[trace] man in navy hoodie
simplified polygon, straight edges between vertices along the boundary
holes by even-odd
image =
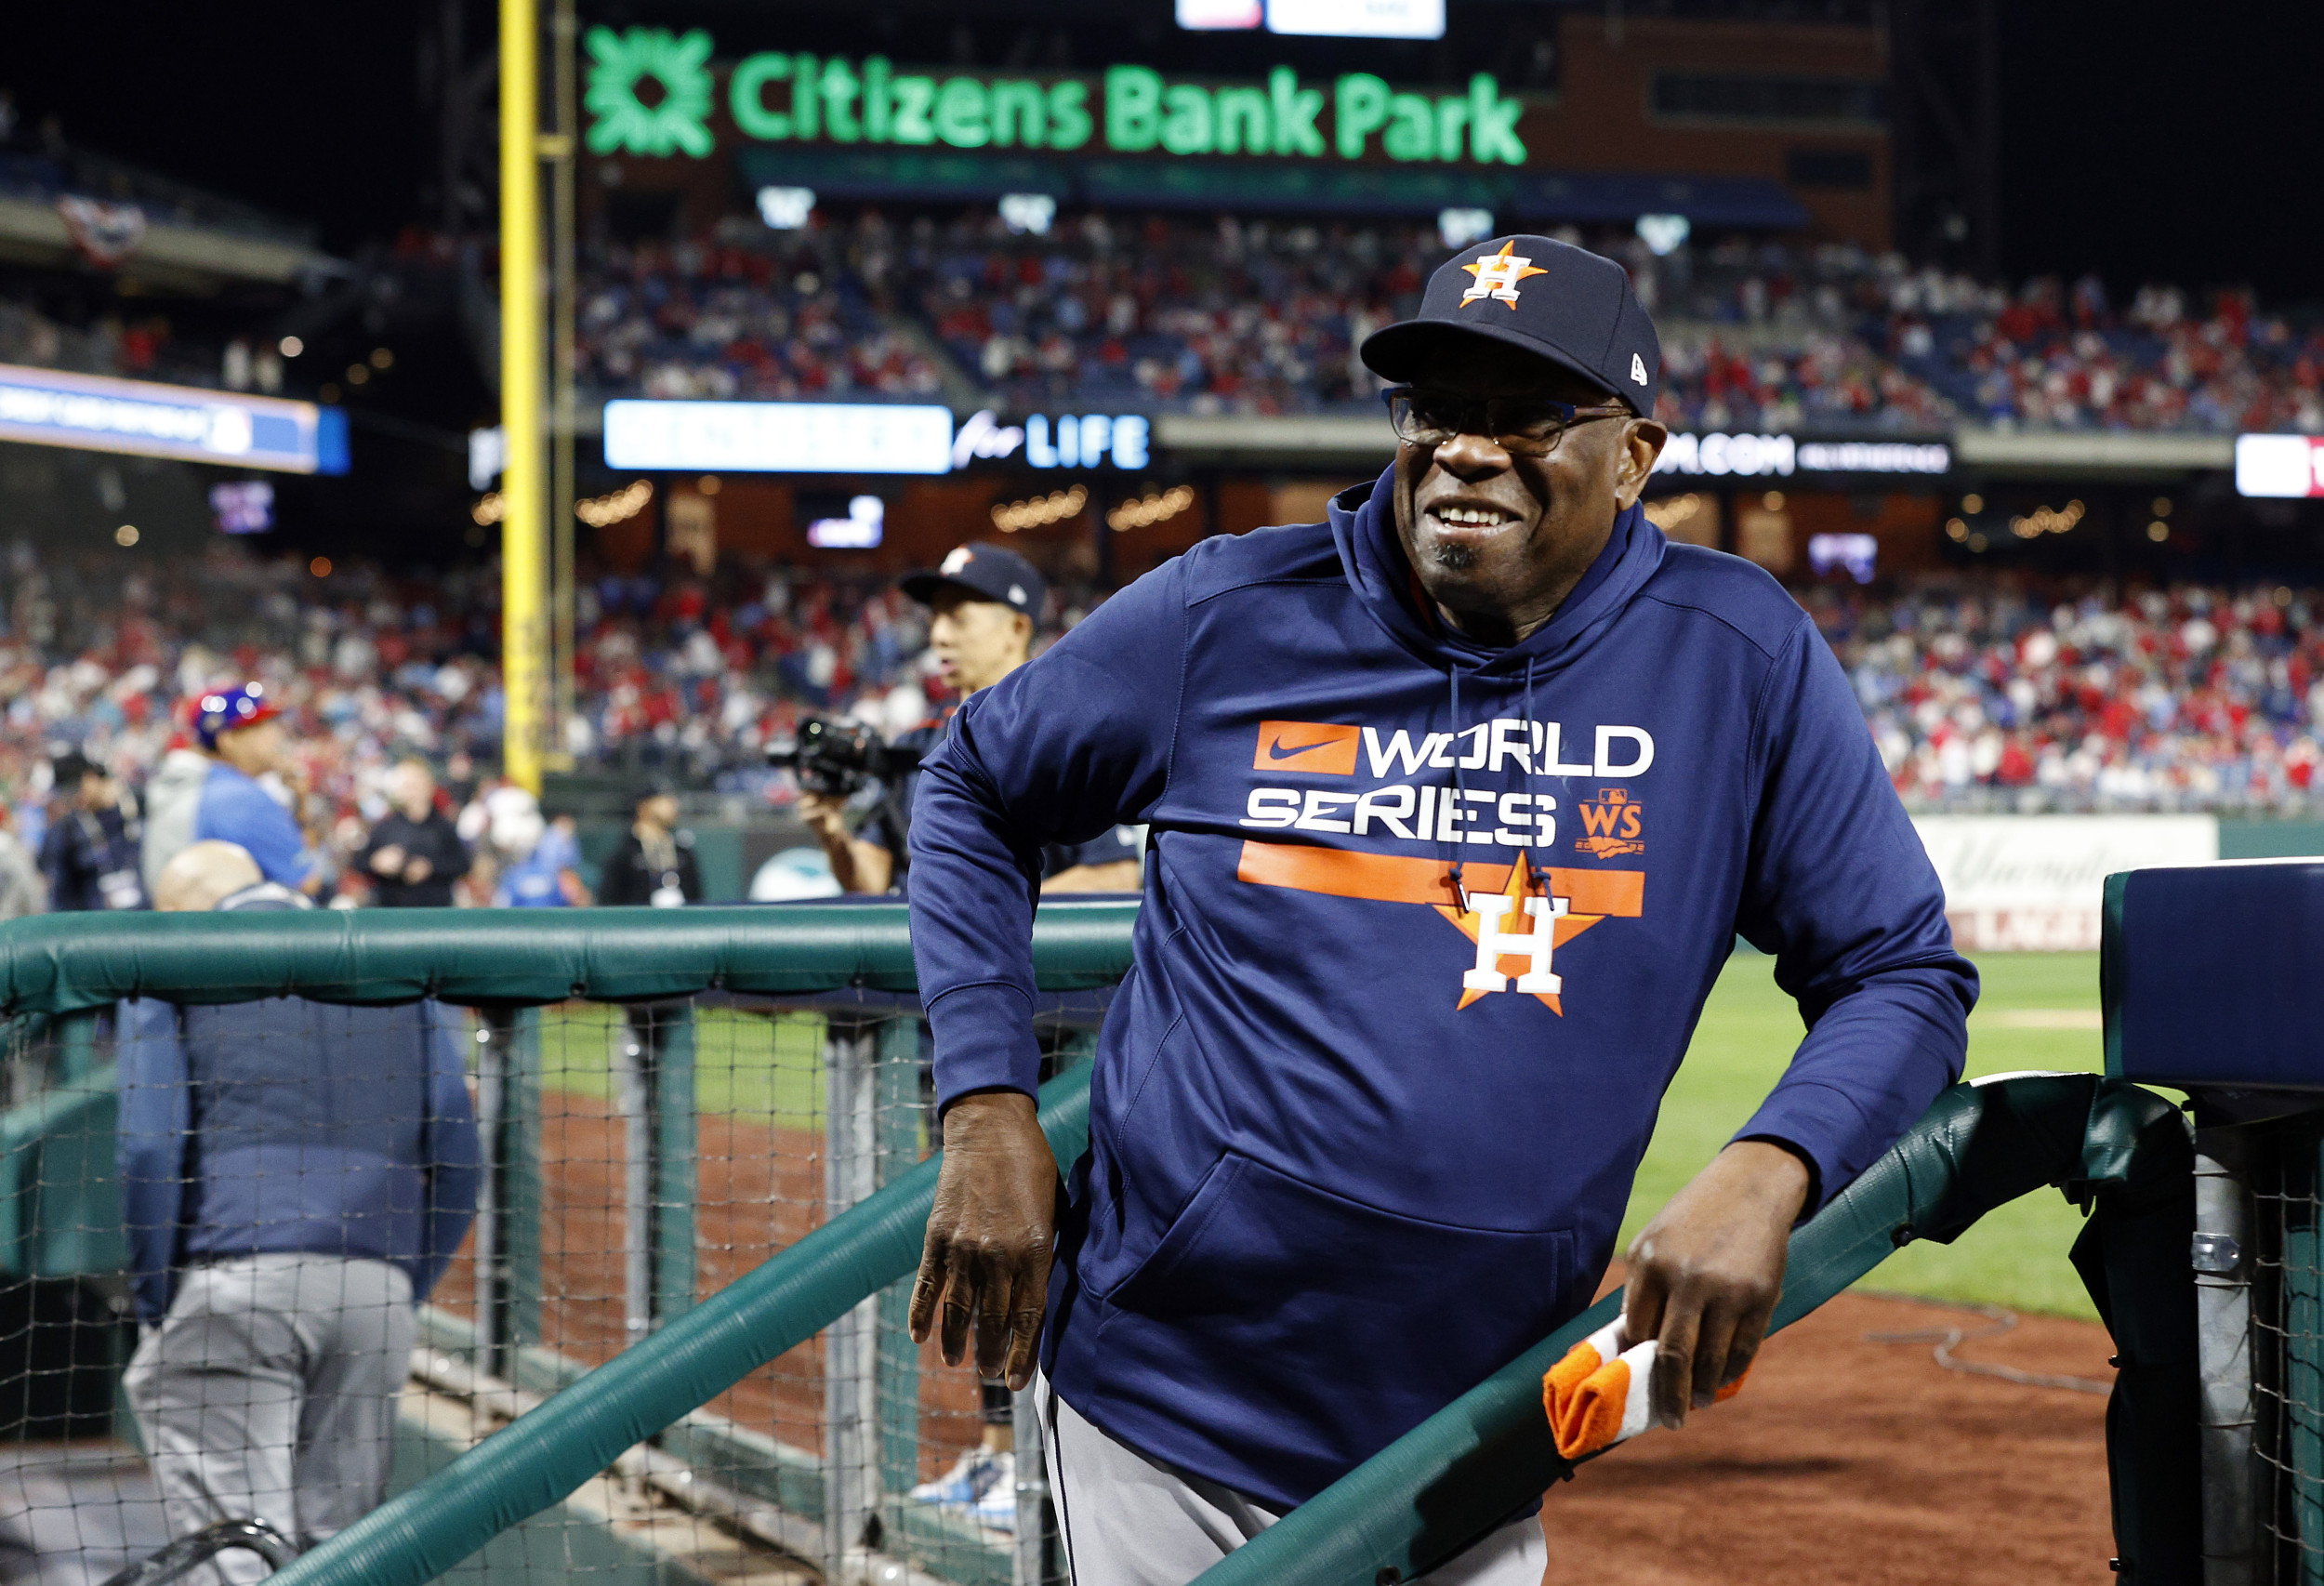
[[[923,778],[913,817],[913,935],[935,1050],[945,1159],[911,1315],[915,1331],[1021,1385],[1041,1370],[1065,1540],[1081,1579],[1179,1583],[1352,1469],[1585,1307],[1604,1272],[1659,1103],[1737,932],[1770,953],[1808,1028],[1783,1077],[1744,1129],[1631,1245],[1625,1305],[1632,1337],[1657,1337],[1654,1413],[1675,1426],[1750,1363],[1780,1289],[1788,1232],[1873,1162],[1961,1071],[1975,971],[1952,950],[1937,880],[1883,771],[1844,675],[1797,603],[1750,562],[1664,540],[1637,505],[1666,434],[1653,419],[1659,343],[1618,265],[1549,239],[1516,235],[1462,253],[1432,276],[1419,315],[1367,340],[1399,444],[1393,468],[1332,502],[1328,521],[1207,541],[1117,594],[1040,659],[966,703]],[[1131,970],[1103,1030],[1091,1088],[1091,1142],[1064,1185],[1036,1122],[1029,935],[1040,846],[1142,821],[1154,833]],[[1544,1566],[1539,1526],[1519,1514],[1428,1579],[1532,1586]]]

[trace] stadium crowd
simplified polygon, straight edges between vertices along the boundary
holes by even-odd
[[[0,796],[20,842],[36,852],[51,813],[51,758],[74,748],[136,790],[186,736],[187,703],[227,680],[257,680],[284,711],[301,782],[325,813],[329,865],[343,873],[390,804],[390,774],[399,757],[416,754],[437,766],[455,809],[489,800],[502,725],[496,585],[477,570],[394,578],[358,566],[318,579],[302,561],[263,561],[231,544],[125,577],[103,558],[38,554],[21,541],[9,550],[10,594],[0,611]],[[887,588],[722,569],[715,579],[592,578],[579,590],[576,699],[565,746],[581,767],[662,777],[680,786],[787,800],[791,790],[763,765],[763,746],[807,710],[850,709],[892,734],[919,722],[928,709],[919,667],[926,633],[921,610]]]
[[[2094,591],[2058,600],[1996,587],[1931,588],[1885,598],[1821,585],[1802,597],[1851,676],[1883,759],[1909,806],[1921,809],[2068,810],[2304,810],[2324,801],[2324,610],[2312,591],[2178,586],[2111,599]]]
[[[779,232],[737,217],[700,244],[606,245],[591,255],[582,331],[585,379],[606,395],[926,397],[952,382],[1024,409],[1073,402],[1259,415],[1367,404],[1376,384],[1353,355],[1368,330],[1408,313],[1445,245],[1433,226],[1089,212],[1061,218],[1046,234],[1014,231],[996,214],[893,220],[869,208]],[[2146,285],[2119,309],[2098,279],[2034,278],[2012,289],[1840,244],[1803,248],[1733,236],[1654,253],[1634,234],[1555,232],[1623,260],[1664,329],[1668,376],[1660,417],[1689,429],[1920,430],[1959,420],[2051,428],[2324,430],[2324,326],[2264,312],[2249,292],[2219,291],[2204,308],[2175,285]]]
[[[257,679],[285,710],[299,770],[345,892],[364,895],[355,857],[391,803],[391,768],[409,754],[437,766],[453,809],[471,806],[470,839],[491,820],[501,711],[495,586],[478,570],[395,578],[360,566],[318,580],[303,562],[262,561],[234,544],[123,579],[104,559],[40,556],[20,542],[9,552],[10,594],[0,613],[0,800],[26,852],[37,852],[61,790],[51,786],[51,759],[76,749],[134,793],[184,739],[187,702],[225,680]],[[2096,588],[2040,593],[1994,583],[1930,584],[1894,590],[1819,584],[1800,592],[1851,676],[1885,762],[1915,809],[2314,811],[2324,806],[2324,603],[2309,591],[2180,586],[2115,595]],[[765,768],[763,747],[812,710],[851,713],[892,735],[924,720],[931,707],[921,610],[885,587],[723,567],[713,576],[591,578],[580,590],[575,707],[564,746],[578,765],[782,804],[794,797],[786,779]]]

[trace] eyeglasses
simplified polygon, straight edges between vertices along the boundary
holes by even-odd
[[[1382,390],[1393,430],[1402,442],[1424,447],[1439,446],[1460,433],[1487,437],[1507,452],[1543,456],[1555,449],[1568,427],[1595,419],[1633,416],[1626,404],[1617,402],[1584,406],[1538,397],[1471,398],[1438,389],[1403,385]]]

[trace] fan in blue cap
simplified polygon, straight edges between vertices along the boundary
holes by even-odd
[[[194,700],[190,728],[208,764],[173,788],[157,779],[146,836],[145,868],[150,875],[192,842],[214,839],[233,843],[249,852],[267,880],[312,894],[323,882],[319,860],[298,819],[260,780],[271,775],[296,797],[297,771],[281,720],[282,707],[260,681],[205,692]]]

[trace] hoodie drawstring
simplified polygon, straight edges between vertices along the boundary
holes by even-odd
[[[1527,655],[1525,690],[1525,711],[1529,745],[1536,731],[1540,725],[1534,700],[1535,657]],[[1530,881],[1543,897],[1551,895],[1548,873],[1537,857],[1538,842],[1529,842],[1523,852]],[[1539,827],[1537,803],[1536,829],[1538,834]],[[1542,734],[1542,747],[1546,748],[1547,737]]]
[[[1450,710],[1453,722],[1453,741],[1454,797],[1458,804],[1465,807],[1467,801],[1459,746],[1461,714],[1458,665],[1448,667],[1451,695]],[[1439,815],[1438,824],[1441,843],[1446,832],[1450,834],[1449,847],[1450,854],[1449,879],[1464,914],[1472,912],[1459,846],[1462,839],[1457,826]]]

